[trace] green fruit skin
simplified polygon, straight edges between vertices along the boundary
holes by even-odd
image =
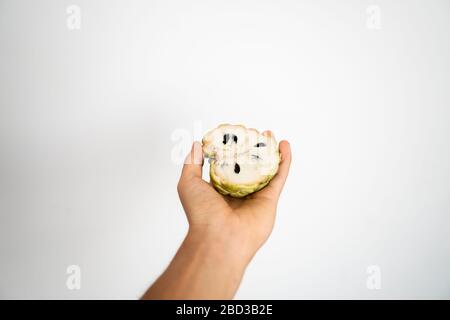
[[[210,171],[210,177],[213,184],[216,190],[220,193],[224,195],[228,195],[235,198],[242,198],[248,195],[258,191],[262,189],[269,184],[271,180],[276,174],[278,170],[278,166],[273,174],[267,175],[265,179],[259,183],[250,185],[236,185],[227,183],[222,181],[215,175],[214,170],[214,166],[211,162]]]

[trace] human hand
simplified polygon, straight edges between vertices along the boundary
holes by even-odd
[[[193,144],[190,154],[187,156],[178,185],[178,193],[189,223],[189,234],[194,235],[207,241],[211,240],[225,243],[228,250],[232,251],[235,258],[241,259],[244,264],[248,263],[256,252],[267,239],[273,228],[278,200],[288,174],[291,160],[290,144],[286,141],[281,141],[279,145],[281,160],[279,169],[276,175],[265,188],[244,198],[234,198],[218,193],[211,184],[202,179],[202,167],[204,160],[201,144],[197,141]],[[263,133],[270,136],[271,132],[267,131]]]
[[[244,198],[240,199],[224,196],[217,192],[212,185],[202,179],[203,154],[201,145],[197,142],[193,144],[191,152],[186,159],[178,185],[178,193],[189,222],[189,232],[167,269],[143,295],[143,299],[231,299],[238,288],[246,267],[256,252],[266,240],[272,231],[279,197],[287,177],[291,160],[290,144],[286,141],[281,141],[279,145],[281,156],[281,162],[277,174],[265,188]]]

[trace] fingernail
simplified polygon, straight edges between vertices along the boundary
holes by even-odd
[[[192,152],[191,150],[193,157],[193,163],[196,164],[202,164],[203,160],[202,146],[200,142],[196,141],[195,141],[192,146]]]

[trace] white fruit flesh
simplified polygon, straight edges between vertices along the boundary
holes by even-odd
[[[240,125],[220,125],[219,127],[207,133],[202,140],[203,144],[203,151],[206,157],[210,158],[210,175],[213,183],[217,190],[223,194],[227,194],[236,197],[242,197],[259,190],[268,184],[271,179],[277,172],[280,159],[277,142],[271,135],[266,135],[260,134],[256,129],[248,129]]]

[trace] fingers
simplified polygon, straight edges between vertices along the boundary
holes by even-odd
[[[288,141],[283,140],[279,144],[280,156],[281,154],[281,160],[278,171],[274,178],[270,182],[268,186],[257,193],[261,196],[269,197],[273,199],[278,199],[281,193],[289,172],[290,165],[291,161],[291,152],[290,145]]]
[[[187,156],[185,160],[180,179],[180,181],[198,177],[198,178],[202,178],[203,155],[201,143],[197,141],[193,143],[190,153]]]
[[[274,135],[273,134],[270,130],[269,130],[267,130],[263,132],[262,135],[269,137]]]
[[[282,190],[288,175],[290,167],[291,161],[291,152],[290,145],[288,141],[282,140],[279,145],[279,148],[281,156],[281,160],[279,168],[277,173],[270,183],[276,190],[277,193],[280,194]]]

